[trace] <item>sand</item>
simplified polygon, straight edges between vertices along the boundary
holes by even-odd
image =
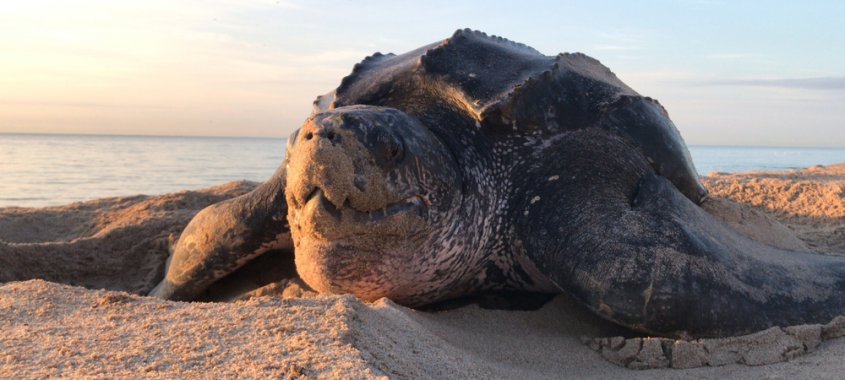
[[[711,173],[702,180],[714,197],[722,197],[754,208],[771,216],[794,232],[811,249],[819,253],[836,254],[845,253],[845,174],[845,164],[824,166],[816,166],[801,170],[792,170],[780,172],[771,172],[761,171],[735,174]]]
[[[815,325],[771,329],[749,336],[723,340],[669,341],[634,336],[594,317],[564,295],[555,298],[536,311],[485,310],[475,304],[438,312],[420,311],[398,306],[387,300],[367,304],[348,296],[316,296],[291,279],[252,292],[255,297],[228,303],[180,303],[139,296],[159,279],[169,244],[192,215],[207,204],[248,191],[255,184],[233,183],[210,189],[151,197],[114,198],[43,209],[0,209],[0,280],[10,281],[0,285],[0,378],[221,378],[493,378],[841,378],[845,370],[845,338],[845,317],[825,326]],[[703,179],[713,195],[704,206],[752,238],[783,247],[807,247],[823,254],[845,254],[845,164],[796,171],[714,174]],[[50,254],[54,263],[26,271],[11,271],[7,260]],[[67,274],[55,268],[81,258],[87,265],[70,265]],[[23,279],[41,270],[49,281]],[[629,369],[624,366],[640,368],[667,366],[696,368]],[[317,297],[280,299],[269,295]]]
[[[0,208],[0,282],[34,277],[92,288],[107,288],[138,293],[150,290],[158,281],[169,253],[168,248],[194,215],[205,206],[245,193],[255,187],[255,183],[243,181],[230,183],[199,191],[187,191],[155,197],[145,196],[121,197],[74,203],[69,205],[36,209],[26,208]]]

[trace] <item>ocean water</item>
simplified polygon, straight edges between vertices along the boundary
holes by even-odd
[[[827,165],[837,163],[845,163],[845,148],[806,148],[784,147],[753,147],[731,146],[713,146],[691,145],[689,149],[696,169],[701,175],[706,175],[711,172],[741,172],[755,170],[780,170],[804,168],[816,165]]]
[[[281,162],[284,154],[285,138],[255,138],[107,136],[0,134],[0,206],[38,207],[106,197],[141,194],[159,194],[187,189],[197,189],[235,180],[263,181],[270,176]],[[802,148],[703,146],[689,146],[697,171],[703,175],[713,171],[728,172],[755,170],[779,170],[845,162],[845,148]]]
[[[35,207],[66,204],[77,201],[115,196],[145,194],[152,195],[188,189],[197,189],[240,179],[262,181],[270,177],[283,159],[285,139],[182,137],[60,135],[0,135],[0,207],[9,206]]]

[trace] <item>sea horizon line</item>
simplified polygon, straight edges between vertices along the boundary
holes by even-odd
[[[268,139],[272,140],[287,139],[287,136],[261,136],[217,135],[180,135],[176,134],[172,135],[154,134],[129,134],[107,133],[72,133],[32,132],[0,132],[0,136],[56,136],[79,137],[116,137],[139,138],[200,138],[223,139]]]
[[[286,140],[289,136],[250,136],[246,135],[242,136],[236,135],[186,135],[138,134],[96,133],[63,133],[41,132],[0,132],[0,137],[5,136],[54,136],[81,137],[134,138],[163,138],[186,139],[196,138],[207,139],[239,139],[262,140]],[[788,149],[845,149],[845,146],[820,146],[798,145],[782,145],[746,144],[728,143],[721,144],[707,143],[687,143],[686,145],[694,147],[713,148],[765,148]]]

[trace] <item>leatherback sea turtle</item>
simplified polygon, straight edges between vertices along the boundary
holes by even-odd
[[[699,207],[706,195],[681,136],[659,103],[632,90],[596,60],[580,53],[548,57],[525,45],[470,30],[459,30],[451,38],[399,55],[377,53],[361,61],[333,92],[317,99],[312,116],[289,138],[285,159],[273,177],[250,193],[209,207],[197,215],[174,246],[165,278],[151,294],[182,301],[194,298],[214,282],[270,248],[294,249],[297,273],[317,292],[350,293],[369,301],[385,296],[404,305],[417,306],[490,289],[515,289],[551,293],[567,292],[601,317],[639,331],[668,336],[719,336],[743,334],[776,325],[824,322],[845,311],[845,259],[780,250],[743,237]]]

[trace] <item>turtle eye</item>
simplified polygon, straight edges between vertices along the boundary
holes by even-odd
[[[388,161],[394,164],[401,162],[404,155],[404,151],[403,142],[399,136],[395,136],[391,133],[387,133],[385,147],[385,156]]]
[[[401,146],[397,145],[398,146],[393,146],[388,148],[387,155],[388,160],[392,161],[393,162],[397,162],[401,161],[403,151]]]
[[[396,131],[381,127],[376,127],[367,131],[364,138],[365,144],[372,153],[377,162],[386,167],[390,167],[401,162],[404,156],[404,142],[402,138]]]

